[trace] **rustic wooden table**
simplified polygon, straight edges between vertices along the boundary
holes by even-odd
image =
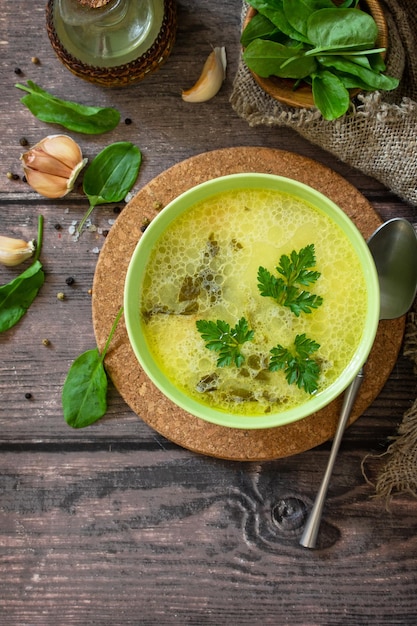
[[[32,145],[48,134],[62,131],[37,120],[22,104],[15,83],[33,80],[59,97],[89,104],[115,106],[122,114],[121,124],[109,134],[93,137],[71,133],[90,160],[109,142],[131,139],[143,152],[143,162],[135,188],[136,192],[163,171],[185,159],[213,149],[240,146],[259,146],[289,150],[329,166],[362,192],[384,220],[399,215],[416,222],[417,212],[374,180],[364,176],[287,129],[249,128],[228,103],[239,59],[240,0],[178,0],[178,35],[172,55],[160,70],[131,88],[109,90],[80,80],[63,67],[52,50],[45,30],[45,1],[1,0],[0,39],[1,50],[0,233],[29,239],[35,236],[38,213],[45,215],[45,231],[42,257],[47,279],[30,311],[13,329],[0,335],[0,623],[9,625],[134,624],[231,624],[374,625],[414,624],[417,617],[417,499],[398,494],[388,511],[361,473],[361,462],[367,454],[382,454],[416,395],[416,380],[409,362],[401,355],[379,397],[346,432],[329,491],[317,550],[306,550],[298,544],[306,511],[310,508],[326,466],[330,443],[287,458],[262,462],[227,461],[197,454],[170,442],[147,425],[129,407],[111,384],[107,416],[88,429],[72,430],[63,420],[60,394],[68,368],[78,354],[95,346],[90,293],[103,234],[86,232],[75,244],[68,227],[85,212],[86,202],[78,190],[59,201],[43,199],[21,180],[9,180],[7,172],[22,174],[19,160],[22,136]],[[192,85],[213,45],[226,45],[228,58],[227,79],[216,98],[205,104],[185,104],[180,97],[181,89]],[[103,230],[111,229],[115,205],[97,207],[93,221]],[[373,478],[382,461],[373,457],[366,467]],[[1,285],[15,276],[16,270],[1,268]],[[57,292],[64,292],[65,300],[57,300]]]

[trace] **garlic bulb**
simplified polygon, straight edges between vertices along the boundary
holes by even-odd
[[[226,75],[226,68],[227,64],[225,47],[216,47],[208,57],[203,67],[202,73],[193,87],[182,92],[182,100],[189,102],[203,102],[208,100],[215,96],[221,87]]]
[[[52,135],[45,138],[21,156],[25,175],[28,183],[36,191],[47,198],[57,198],[65,196],[73,187],[78,174],[87,162],[87,158],[83,159],[80,147],[72,138],[66,135]]]
[[[0,263],[7,266],[14,266],[18,265],[31,257],[35,250],[35,245],[33,241],[27,242],[23,240],[8,237],[0,235]]]

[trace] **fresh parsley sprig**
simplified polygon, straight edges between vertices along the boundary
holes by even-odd
[[[271,297],[276,300],[279,304],[289,308],[298,317],[301,312],[310,313],[321,305],[323,301],[322,297],[307,291],[301,288],[316,282],[321,274],[310,269],[316,264],[314,244],[310,244],[297,252],[293,250],[290,255],[282,255],[276,270],[282,276],[278,277],[273,275],[265,268],[260,266],[258,270],[258,288],[262,296]]]
[[[253,339],[254,331],[249,329],[248,322],[243,316],[232,329],[227,322],[220,320],[215,321],[207,320],[198,320],[196,323],[197,329],[206,343],[206,348],[220,353],[217,362],[217,366],[222,367],[231,365],[234,363],[237,367],[241,367],[245,359],[240,350],[241,345]]]
[[[269,371],[275,371],[284,370],[287,382],[290,384],[296,384],[300,388],[311,394],[317,392],[320,372],[320,368],[316,360],[310,356],[320,348],[320,344],[309,338],[304,334],[297,335],[294,341],[294,352],[293,352],[279,344],[270,350],[271,356],[269,367]]]

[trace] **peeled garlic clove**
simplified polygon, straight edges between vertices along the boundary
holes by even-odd
[[[70,137],[66,135],[52,135],[45,138],[21,156],[26,179],[30,186],[43,196],[53,198],[63,197],[72,190],[77,176],[88,160],[83,158],[81,150],[77,143]]]
[[[14,266],[18,265],[31,257],[35,250],[35,245],[33,241],[27,242],[23,240],[8,237],[0,235],[0,263],[7,266]]]
[[[189,102],[203,102],[208,100],[215,96],[220,89],[226,76],[226,68],[227,64],[225,47],[216,47],[208,57],[203,67],[202,73],[193,87],[182,92],[182,100]]]

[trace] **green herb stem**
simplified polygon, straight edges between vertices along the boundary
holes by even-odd
[[[103,362],[111,342],[117,326],[120,319],[124,311],[124,307],[122,306],[119,310],[114,321],[105,345],[100,357],[100,362],[102,363]]]
[[[86,222],[89,217],[94,209],[96,205],[91,203],[88,210],[87,210],[79,224],[77,230],[78,234],[82,234],[81,233]]]
[[[42,249],[43,239],[43,232],[44,220],[43,215],[40,214],[38,217],[38,232],[37,236],[36,249],[33,262],[34,263],[38,260],[39,260]]]

